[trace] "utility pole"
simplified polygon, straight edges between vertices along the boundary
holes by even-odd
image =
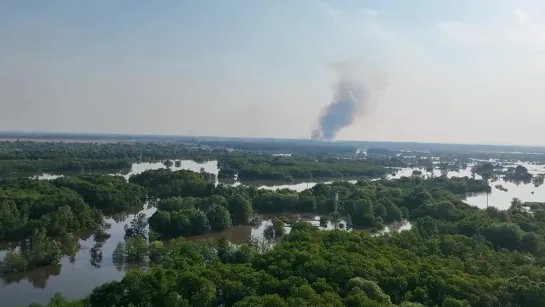
[[[487,188],[486,193],[486,197],[487,195],[486,202],[486,206],[488,209],[489,203],[489,191]],[[488,177],[487,178],[483,178],[483,179],[486,183],[487,187],[491,188],[490,187]]]
[[[332,221],[334,225],[335,229],[337,229],[339,224],[338,204],[339,200],[339,196],[338,192],[335,192],[334,197],[334,211],[332,215]]]
[[[336,217],[338,210],[338,205],[339,197],[338,192],[336,192],[334,198],[334,213]]]

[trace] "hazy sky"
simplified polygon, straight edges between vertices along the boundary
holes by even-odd
[[[338,139],[455,142],[545,145],[545,1],[469,0],[448,1],[426,0],[375,0],[281,0],[267,1],[245,0],[66,0],[0,1],[0,130],[133,133],[308,138],[323,107],[332,99],[332,86],[339,77],[333,67],[335,63],[348,61],[362,72],[362,80],[372,93],[372,100],[356,123],[340,132]]]

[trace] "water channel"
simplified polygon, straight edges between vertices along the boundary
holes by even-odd
[[[109,281],[122,279],[128,268],[116,268],[112,260],[112,253],[118,242],[123,241],[124,231],[124,225],[130,223],[135,214],[132,214],[118,222],[111,218],[106,221],[113,226],[108,230],[111,236],[104,244],[102,249],[103,258],[99,265],[92,265],[90,251],[95,243],[92,235],[80,240],[81,248],[74,258],[65,257],[58,266],[50,266],[19,274],[13,274],[0,277],[0,301],[2,306],[26,306],[33,302],[46,303],[57,291],[70,298],[79,298],[89,294],[95,287]],[[512,199],[516,197],[524,201],[545,201],[545,185],[536,187],[532,184],[527,184],[508,182],[500,179],[490,185],[501,184],[507,191],[502,191],[493,187],[491,193],[487,194],[468,195],[465,199],[467,203],[483,208],[489,205],[504,209],[508,208]],[[212,233],[190,239],[216,238],[223,236],[235,244],[243,243],[253,238],[260,239],[263,235],[264,229],[272,223],[270,218],[264,217],[263,221],[258,226],[241,226],[235,227],[221,233]],[[187,160],[183,160],[179,167],[170,167],[174,170],[186,169],[198,172],[202,170],[217,175],[218,171],[216,160],[202,163]],[[287,188],[300,191],[313,187],[318,182],[303,182],[299,183],[276,185],[256,184],[259,188],[270,189]],[[157,169],[166,167],[162,162],[155,163],[142,163],[134,164],[130,172],[122,175],[127,178],[131,175],[139,173],[149,169]],[[388,226],[381,232],[409,230],[411,226],[407,221]],[[517,163],[527,167],[532,174],[545,173],[545,165],[530,165],[523,163]],[[450,170],[447,175],[456,177],[471,176],[470,167],[456,172]],[[388,175],[389,179],[412,175],[413,169],[399,169],[395,175]],[[316,226],[320,225],[318,216],[301,216],[301,219],[309,222]],[[431,174],[422,169],[422,176],[441,176],[441,170],[435,170]],[[48,174],[43,174],[36,177],[42,179],[52,179],[59,176]],[[150,216],[155,212],[155,208],[145,208],[141,211]],[[0,245],[0,259],[9,247]],[[331,229],[335,227],[331,221],[325,229]]]

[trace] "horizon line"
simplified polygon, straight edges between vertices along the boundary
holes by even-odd
[[[304,138],[282,137],[254,137],[232,136],[219,136],[197,135],[158,134],[149,134],[106,132],[63,132],[31,131],[18,131],[0,130],[0,138],[4,135],[15,135],[19,134],[23,136],[35,135],[52,136],[70,135],[75,136],[102,136],[139,137],[192,138],[213,138],[236,139],[269,140],[288,140],[295,141],[324,142],[324,141],[313,140],[309,137],[308,139]],[[341,140],[325,141],[325,143],[348,143],[352,142],[371,143],[393,143],[441,145],[481,146],[502,147],[514,147],[537,148],[545,148],[545,145],[504,144],[478,143],[441,142],[435,141],[431,142],[411,141],[374,140],[363,140],[343,139]],[[16,138],[16,136],[9,136],[9,138]]]

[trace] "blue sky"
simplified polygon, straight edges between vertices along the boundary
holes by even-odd
[[[543,138],[535,132],[544,130],[545,72],[545,4],[540,1],[467,1],[408,1],[306,0],[294,1],[210,0],[146,1],[21,0],[0,2],[0,130],[146,133],[305,138],[309,136],[323,107],[331,101],[333,84],[339,79],[339,72],[333,69],[335,63],[347,62],[354,67],[356,78],[372,92],[368,105],[353,125],[339,132],[340,139],[521,144],[545,145]]]

